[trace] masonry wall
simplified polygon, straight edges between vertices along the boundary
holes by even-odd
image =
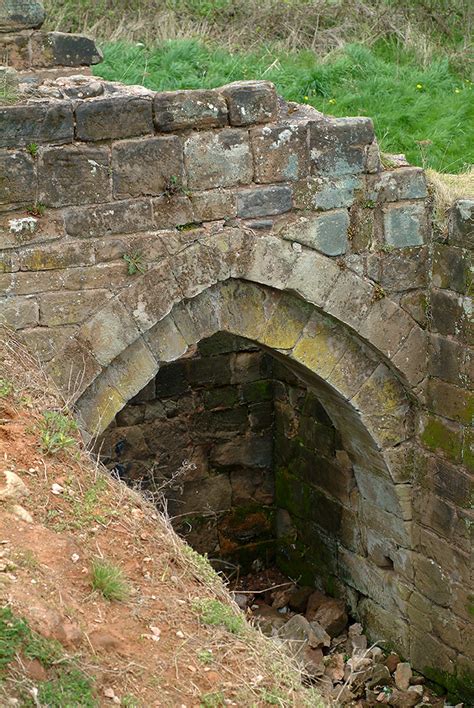
[[[37,85],[34,98],[22,93],[16,104],[0,107],[0,319],[20,332],[44,363],[52,361],[56,379],[67,385],[66,363],[73,342],[89,367],[75,390],[78,397],[97,373],[134,340],[126,327],[93,319],[110,302],[118,319],[145,333],[160,317],[170,291],[176,303],[197,294],[188,284],[194,271],[209,279],[211,258],[185,259],[194,248],[242,261],[241,244],[273,244],[274,262],[262,282],[278,288],[298,255],[312,254],[321,270],[305,272],[295,289],[354,334],[396,374],[412,406],[400,428],[412,430],[410,440],[397,448],[397,440],[387,439],[386,459],[398,459],[392,481],[403,503],[402,519],[389,515],[380,532],[387,542],[396,522],[410,538],[406,571],[411,579],[394,576],[400,616],[411,637],[406,650],[416,667],[444,681],[467,686],[471,649],[467,640],[472,609],[468,536],[472,528],[471,490],[472,486],[472,336],[467,268],[472,247],[472,199],[454,206],[447,235],[433,232],[424,171],[385,157],[382,165],[369,118],[331,119],[305,107],[282,102],[269,82],[236,84],[211,91],[157,93],[92,79],[60,79]],[[383,502],[382,492],[367,490],[376,511]],[[370,578],[352,580],[361,594]],[[328,292],[311,300],[313,290],[325,286]],[[389,610],[384,620],[372,617],[372,625],[389,623]],[[387,417],[394,415],[387,400]]]

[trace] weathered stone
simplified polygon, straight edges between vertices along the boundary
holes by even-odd
[[[225,99],[216,90],[188,90],[159,93],[155,94],[153,103],[154,109],[154,120],[157,129],[165,132],[189,128],[198,129],[218,127],[224,127],[227,123],[227,107]]]
[[[265,126],[261,128],[255,128],[250,131],[251,144],[254,156],[255,176],[255,182],[267,183],[286,181],[294,181],[306,176],[309,171],[309,156],[307,142],[308,130],[305,124],[287,124],[276,126]]]
[[[266,467],[271,453],[272,441],[269,437],[263,437],[252,440],[244,441],[232,441],[220,444],[215,447],[211,456],[211,462],[220,466],[232,466],[241,465],[247,467]]]
[[[389,699],[389,705],[394,707],[401,708],[408,708],[415,705],[420,702],[420,696],[416,693],[408,691],[402,691],[395,689],[391,692]]]
[[[236,126],[243,126],[257,123],[274,122],[278,113],[278,100],[275,88],[271,82],[265,81],[243,81],[241,82],[235,82],[224,86],[219,90],[227,101],[230,124]]]
[[[4,34],[0,32],[0,56],[7,57],[9,66],[15,70],[20,71],[30,68],[31,63],[31,51],[30,32],[25,32],[10,34]]]
[[[216,189],[203,192],[195,192],[190,195],[196,221],[212,221],[234,217],[237,213],[235,195],[223,189]]]
[[[150,200],[131,200],[106,204],[101,204],[85,208],[79,207],[69,208],[64,211],[65,228],[69,235],[78,238],[88,238],[108,236],[114,234],[130,234],[142,230],[151,230],[154,225]]]
[[[426,207],[422,204],[404,204],[383,207],[383,211],[385,242],[390,246],[397,248],[404,248],[410,246],[417,246],[425,243],[428,230],[428,225]]]
[[[401,691],[407,691],[412,677],[412,672],[410,664],[405,662],[399,662],[396,667],[394,676],[395,680],[396,687]]]
[[[48,206],[60,206],[111,201],[109,152],[104,148],[79,146],[61,148],[57,147],[47,148],[41,151],[38,168],[38,176],[39,190],[38,201]]]
[[[350,175],[341,178],[321,177],[314,177],[308,178],[297,183],[294,188],[294,195],[295,207],[299,209],[315,209],[324,211],[334,209],[347,208],[353,205],[355,198],[355,192],[362,187],[362,182],[360,178]]]
[[[471,340],[473,327],[472,318],[472,304],[469,298],[448,291],[433,289],[431,292],[431,313],[432,329],[440,334],[447,335],[454,335],[461,341],[467,341]]]
[[[39,103],[24,105],[17,105],[0,107],[0,147],[16,148],[34,143],[39,144],[59,144],[72,142],[74,137],[74,125],[72,105],[68,102],[55,102],[53,103]]]
[[[128,346],[140,336],[132,317],[119,300],[114,299],[92,316],[81,328],[78,335],[78,341],[92,353],[100,364],[106,366]]]
[[[287,186],[271,186],[267,187],[258,187],[242,189],[235,193],[237,204],[237,216],[244,218],[248,218],[280,214],[289,211],[292,207],[292,195],[291,188]]]
[[[31,41],[32,64],[36,67],[47,67],[56,66],[73,67],[88,66],[99,63],[103,57],[93,40],[86,36],[59,32],[51,32],[47,33],[33,33]]]
[[[158,195],[183,184],[183,161],[181,141],[175,135],[139,140],[128,140],[114,144],[112,151],[112,166],[114,194],[115,198],[127,198],[145,195]]]
[[[381,172],[368,178],[367,189],[367,198],[375,202],[389,202],[408,199],[423,199],[427,197],[426,181],[424,172],[421,168],[411,167],[407,167],[394,170]]]
[[[297,242],[331,256],[341,255],[346,251],[348,243],[347,239],[349,223],[349,216],[347,210],[342,209],[340,210],[335,210],[319,215],[313,215],[301,217],[286,228],[283,232],[283,238]]]
[[[459,293],[464,293],[468,292],[471,282],[471,274],[472,260],[470,252],[442,244],[435,244],[432,257],[433,259],[433,268],[432,281],[434,286],[440,288],[453,290]]]
[[[39,316],[39,312],[38,305],[35,299],[31,298],[17,297],[2,298],[0,309],[0,322],[16,330],[34,326],[38,324]]]
[[[189,187],[193,189],[207,189],[251,183],[253,175],[253,165],[247,132],[233,129],[224,129],[218,132],[201,132],[193,134],[186,140],[184,148],[185,161]]]
[[[372,143],[374,138],[372,121],[367,118],[350,118],[330,119],[325,118],[310,123],[310,152],[314,167],[314,171],[318,174],[329,174],[333,177],[348,174],[356,174],[363,171],[366,163],[366,146]]]
[[[399,368],[404,374],[411,385],[413,386],[421,382],[426,375],[427,361],[427,337],[425,331],[415,326],[396,353],[392,358],[393,364]]]
[[[52,359],[48,364],[47,371],[60,390],[71,400],[75,401],[100,373],[102,368],[98,362],[87,348],[79,343],[76,338],[67,341],[65,345]]]
[[[34,163],[30,156],[22,152],[5,152],[0,153],[0,211],[6,208],[12,208],[16,205],[29,202],[32,206],[36,196],[36,179]],[[7,241],[5,244],[2,237],[1,245],[4,249],[10,247]]]
[[[417,288],[423,288],[427,286],[428,276],[428,247],[396,249],[393,253],[385,253],[369,254],[367,261],[367,273],[368,277],[380,283],[384,289],[390,292],[400,292]]]
[[[449,240],[450,244],[464,248],[474,249],[474,199],[459,199],[453,206],[450,211],[448,224],[449,234]]]
[[[312,614],[312,618],[311,623],[316,622],[332,637],[338,636],[346,627],[348,620],[344,601],[332,598],[327,598],[322,600],[317,609]],[[310,612],[309,603],[306,615],[308,617]]]
[[[29,489],[22,479],[14,472],[10,470],[4,470],[2,474],[4,478],[0,484],[0,502],[15,500],[19,499],[29,494]]]
[[[72,337],[76,331],[76,327],[72,326],[61,326],[60,328],[42,327],[29,328],[22,331],[22,336],[29,350],[33,352],[42,362],[48,362],[59,352],[66,343],[68,339]]]
[[[47,327],[53,327],[61,325],[76,324],[82,322],[109,299],[111,295],[107,290],[90,290],[82,292],[75,292],[49,293],[41,295],[38,300],[40,311],[40,324]]]
[[[114,96],[91,101],[80,102],[75,109],[76,127],[76,136],[79,140],[90,141],[118,139],[153,133],[152,102],[149,96]]]
[[[182,496],[176,495],[175,499],[169,501],[168,505],[171,514],[182,514],[211,511],[216,509],[221,510],[230,508],[231,504],[231,495],[232,491],[229,479],[225,474],[213,476],[211,479],[193,482],[189,482],[183,492]]]
[[[40,0],[4,0],[0,8],[0,32],[4,32],[14,30],[20,30],[39,27],[44,22],[45,16],[43,2]]]
[[[431,378],[428,382],[426,391],[427,403],[428,408],[436,413],[441,413],[446,418],[463,423],[467,425],[471,424],[473,420],[474,410],[474,394],[459,387],[437,379]]]

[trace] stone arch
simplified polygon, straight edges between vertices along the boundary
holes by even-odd
[[[289,362],[307,386],[313,389],[340,433],[352,463],[361,497],[361,518],[395,564],[390,572],[371,564],[370,580],[361,573],[358,558],[348,555],[343,572],[365,598],[364,611],[359,612],[374,636],[387,635],[387,627],[392,626],[389,638],[408,656],[408,630],[405,607],[413,582],[410,527],[411,511],[410,461],[413,426],[411,398],[421,376],[412,366],[412,352],[420,353],[424,345],[423,333],[410,317],[392,301],[374,296],[374,288],[367,280],[311,250],[297,248],[275,236],[257,237],[239,229],[225,228],[185,248],[174,258],[145,273],[87,320],[49,367],[61,388],[72,388],[75,404],[89,433],[97,433],[105,428],[119,410],[155,376],[161,364],[180,358],[197,342],[222,330],[251,340]]]

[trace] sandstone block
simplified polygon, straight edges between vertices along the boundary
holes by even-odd
[[[17,71],[28,69],[31,63],[30,38],[30,34],[26,32],[15,34],[2,34],[0,31],[0,56],[4,57],[8,57],[8,62],[10,67]]]
[[[332,211],[322,214],[317,214],[301,217],[283,230],[283,238],[297,242],[331,256],[341,255],[346,251],[348,242],[347,238],[349,223],[349,215],[346,209]]]
[[[152,210],[150,200],[129,200],[85,207],[75,207],[66,209],[64,213],[65,229],[69,235],[78,238],[85,238],[104,237],[115,234],[130,234],[141,230],[145,231],[153,229]]]
[[[465,346],[460,343],[441,335],[431,334],[430,339],[429,371],[430,375],[456,385],[462,385],[463,363],[463,357],[465,353]]]
[[[393,364],[402,371],[411,385],[414,386],[422,381],[427,374],[427,336],[424,330],[418,327],[414,327],[407,338],[392,359]]]
[[[45,242],[57,239],[65,235],[62,216],[56,212],[47,212],[40,217],[38,216],[26,215],[24,211],[11,212],[11,211],[3,215],[0,214],[0,243],[5,249],[22,247],[34,243]]]
[[[240,82],[235,82],[222,87],[220,91],[226,100],[228,105],[230,125],[241,126],[259,123],[272,122],[276,120],[278,113],[278,99],[274,85],[270,82],[266,81],[244,81]]]
[[[40,317],[40,324],[49,327],[53,327],[61,325],[76,324],[82,322],[111,297],[111,294],[106,290],[90,290],[82,292],[56,292],[44,294],[39,297]]]
[[[13,30],[20,30],[39,27],[44,22],[45,16],[43,2],[40,0],[5,0],[0,7],[0,32],[7,32]]]
[[[239,190],[236,194],[237,206],[237,216],[244,218],[248,218],[280,214],[291,210],[292,206],[292,192],[290,186],[270,186],[268,187],[258,187]]]
[[[201,132],[193,134],[186,140],[184,149],[186,169],[188,177],[188,184],[191,189],[208,189],[250,183],[253,177],[253,164],[247,131],[232,129],[224,129],[218,132]]]
[[[356,190],[360,189],[362,185],[361,178],[351,175],[338,178],[324,177],[310,177],[297,183],[294,188],[294,197],[295,207],[299,209],[308,209],[327,210],[343,208],[348,208],[354,203]]]
[[[369,254],[367,260],[367,276],[381,284],[386,291],[400,292],[417,288],[423,288],[427,286],[428,274],[428,250],[426,246],[398,249],[390,253]]]
[[[33,204],[36,197],[36,179],[34,163],[31,157],[23,152],[5,152],[0,152],[0,211],[12,205],[27,203]],[[2,239],[1,247],[9,247]]]
[[[201,192],[195,192],[191,194],[191,200],[194,211],[195,217],[197,221],[210,221],[228,218],[236,216],[237,211],[235,195],[230,192],[223,189],[218,189]]]
[[[78,104],[75,110],[76,124],[76,137],[80,140],[89,141],[119,139],[153,133],[152,106],[151,98],[144,96],[114,96],[106,98],[102,98],[92,101],[85,101]]]
[[[427,197],[426,181],[424,172],[421,168],[411,167],[404,167],[396,170],[386,171],[368,177],[367,188],[367,198],[375,202],[389,202],[408,199],[423,199]]]
[[[123,199],[145,195],[160,195],[176,183],[183,184],[183,160],[181,140],[175,136],[164,136],[160,137],[125,141],[114,144],[112,151],[112,164],[114,197]]]
[[[421,441],[428,449],[441,451],[449,458],[455,461],[460,461],[462,445],[462,431],[459,425],[444,418],[439,416],[430,415],[428,416],[423,416],[420,421],[421,431]]]
[[[368,118],[356,117],[354,118],[343,118],[318,120],[310,123],[310,151],[314,172],[333,176],[339,176],[347,174],[357,174],[364,170],[366,162],[366,147],[373,142],[374,136],[372,121]]]
[[[72,397],[75,401],[98,375],[103,369],[88,349],[79,343],[77,339],[73,338],[66,341],[65,345],[52,359],[49,363],[47,368],[48,372],[58,387],[68,397]]]
[[[165,132],[186,129],[184,128],[201,129],[227,126],[227,105],[225,99],[216,90],[188,90],[159,93],[155,94],[153,103],[154,109],[154,121],[157,129]]]
[[[474,394],[464,389],[441,380],[433,378],[429,379],[426,394],[428,408],[433,412],[441,414],[446,418],[468,425],[472,424],[474,413]]]
[[[383,215],[385,242],[390,246],[397,248],[404,248],[410,246],[417,246],[421,245],[425,242],[428,231],[427,213],[424,204],[409,204],[387,206],[383,208]]]
[[[449,240],[450,244],[473,250],[474,246],[474,199],[461,199],[456,202],[450,211],[449,220]]]
[[[288,181],[294,181],[306,176],[309,170],[308,131],[307,126],[303,124],[286,124],[275,126],[267,126],[255,128],[250,131],[251,144],[254,156],[255,174],[255,181],[265,183]]]
[[[109,154],[106,148],[75,146],[64,148],[54,147],[45,149],[41,152],[38,168],[39,192],[38,200],[48,206],[61,206],[111,201]]]
[[[106,366],[140,336],[132,316],[118,299],[114,299],[87,320],[80,330],[77,338],[79,343],[87,348],[100,364]]]
[[[36,67],[47,67],[58,66],[73,67],[88,66],[99,63],[103,58],[94,41],[86,36],[59,32],[51,32],[47,33],[33,33],[31,40],[32,65]]]
[[[39,103],[23,105],[4,106],[0,108],[0,147],[18,148],[33,143],[41,144],[46,143],[59,144],[73,142],[74,130],[73,112],[71,104],[67,102],[48,103]]]
[[[154,227],[160,229],[167,229],[194,223],[196,219],[193,208],[193,203],[189,197],[184,195],[175,195],[171,197],[163,196],[152,199]]]
[[[461,341],[472,341],[472,322],[471,311],[472,305],[469,298],[460,296],[459,294],[437,289],[433,289],[431,294],[432,322],[433,331],[443,335],[454,335]]]
[[[0,322],[16,330],[34,326],[38,324],[39,314],[38,305],[35,299],[20,297],[12,297],[10,298],[2,298],[0,306]]]
[[[472,258],[470,252],[456,247],[449,246],[442,244],[435,244],[433,254],[433,283],[437,288],[448,289],[461,293],[466,293],[469,288],[471,280],[471,274]]]
[[[70,337],[72,337],[76,330],[76,326],[62,326],[57,328],[45,327],[39,327],[29,328],[22,331],[22,337],[30,351],[34,353],[39,358],[41,362],[48,362],[60,351]]]

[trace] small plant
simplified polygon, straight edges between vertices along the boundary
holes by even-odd
[[[211,585],[219,581],[219,577],[217,573],[211,565],[206,555],[200,554],[187,544],[182,546],[182,551],[189,563],[195,568],[197,576],[207,584]]]
[[[370,209],[374,209],[376,205],[374,201],[375,200],[369,199],[365,201],[364,201],[362,205],[365,208]]]
[[[195,600],[192,604],[193,609],[198,612],[202,622],[209,625],[223,626],[228,631],[233,634],[240,634],[243,630],[245,625],[245,621],[243,617],[236,614],[230,607],[215,599],[207,598]]]
[[[176,227],[178,231],[183,232],[194,230],[201,227],[202,226],[202,222],[191,222],[181,225],[179,225]]]
[[[127,253],[123,255],[123,259],[127,264],[127,269],[128,275],[134,275],[137,273],[144,273],[146,269],[141,252],[136,251],[132,253]]]
[[[40,217],[44,216],[46,210],[46,206],[43,203],[39,202],[35,202],[34,204],[30,206],[27,210],[27,214],[30,216],[36,217]]]
[[[180,179],[176,175],[172,175],[166,182],[163,192],[164,195],[168,201],[177,194],[184,194],[185,192],[184,188]]]
[[[75,668],[68,668],[60,671],[55,678],[40,684],[37,697],[38,701],[37,705],[46,706],[49,708],[62,708],[76,706],[79,708],[97,708],[98,703],[93,694],[91,680],[81,671]]]
[[[375,284],[372,293],[371,301],[374,303],[384,298],[385,298],[386,294],[384,288],[377,284]]]
[[[7,381],[6,379],[0,378],[0,398],[2,398],[6,397],[11,394],[13,390],[13,386],[11,382]]]
[[[197,653],[197,657],[200,662],[206,665],[213,663],[214,659],[213,655],[212,650],[208,649],[202,649]]]
[[[219,708],[225,705],[225,698],[223,692],[215,692],[202,695],[200,701],[200,708]]]
[[[39,147],[36,143],[31,143],[27,145],[26,149],[29,154],[34,158],[38,155]]]
[[[141,705],[138,699],[136,699],[133,695],[129,694],[125,694],[121,699],[121,705],[125,708],[140,708]]]
[[[104,598],[110,601],[124,601],[129,596],[129,587],[120,568],[105,560],[98,558],[92,562],[92,579],[91,581],[93,589],[101,593]]]
[[[54,411],[44,411],[43,418],[40,424],[41,446],[43,450],[46,454],[56,454],[72,446],[77,440],[72,436],[78,429],[76,422],[61,413]]]

